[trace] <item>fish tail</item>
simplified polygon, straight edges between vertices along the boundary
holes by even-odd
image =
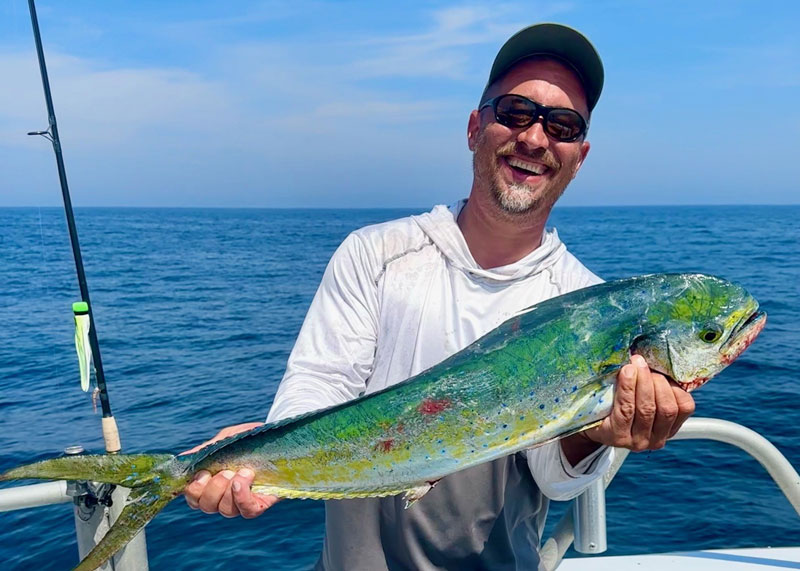
[[[192,463],[170,455],[160,454],[136,454],[132,455],[118,455],[74,456],[52,459],[12,469],[0,475],[0,481],[16,479],[53,479],[88,480],[114,484],[132,489],[120,515],[103,538],[80,563],[75,569],[82,571],[94,570],[102,565],[124,546],[160,511],[172,500],[183,493],[184,487],[191,477]]]
[[[129,542],[171,501],[183,492],[185,479],[168,486],[164,481],[156,481],[132,490],[120,515],[102,539],[72,571],[92,571],[100,567]]]

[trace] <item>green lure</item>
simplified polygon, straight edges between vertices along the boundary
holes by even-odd
[[[85,302],[75,302],[72,306],[74,316],[75,328],[74,340],[79,363],[81,387],[84,392],[89,392],[90,384],[92,356],[92,352],[89,340],[89,333],[91,325],[88,309],[88,304]]]

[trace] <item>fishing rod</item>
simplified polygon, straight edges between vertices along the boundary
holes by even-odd
[[[65,212],[82,301],[85,303],[84,310],[88,312],[89,322],[88,334],[102,414],[102,430],[107,453],[115,454],[120,451],[121,447],[117,425],[111,409],[89,293],[69,191],[56,120],[37,17],[34,0],[28,0],[39,65],[48,114],[48,130],[29,132],[28,135],[39,135],[49,140],[52,144],[56,159]]]

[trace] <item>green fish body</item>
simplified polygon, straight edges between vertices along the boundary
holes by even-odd
[[[653,369],[661,371],[689,390],[698,387],[734,360],[760,332],[766,320],[755,299],[739,286],[715,277],[693,274],[641,276],[597,285],[539,303],[519,313],[445,361],[403,382],[349,402],[242,433],[186,456],[152,455],[92,456],[55,459],[13,469],[0,478],[90,479],[133,488],[129,502],[118,521],[77,569],[95,569],[132,538],[163,506],[177,496],[198,470],[220,471],[250,466],[256,473],[253,491],[289,498],[334,499],[405,494],[410,502],[416,501],[440,479],[448,474],[585,429],[603,419],[611,410],[617,372],[635,352],[643,355]]]

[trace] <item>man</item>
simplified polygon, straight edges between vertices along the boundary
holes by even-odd
[[[600,281],[568,252],[553,229],[545,233],[545,223],[555,202],[578,172],[591,147],[585,138],[590,115],[602,90],[603,68],[595,49],[581,34],[564,26],[545,24],[526,28],[508,40],[498,54],[478,108],[470,114],[466,138],[473,155],[474,178],[468,200],[421,215],[360,229],[349,236],[332,257],[298,338],[267,421],[273,421],[348,400],[390,386],[441,361],[529,305]],[[548,500],[573,498],[609,466],[613,445],[639,450],[660,448],[694,410],[693,398],[662,376],[650,371],[643,359],[636,357],[620,371],[612,414],[599,426],[562,440],[448,476],[408,511],[399,497],[335,501],[326,503],[326,538],[318,569],[374,570],[403,569],[535,569]],[[185,489],[189,506],[229,516],[256,517],[278,500],[250,493],[253,472],[245,468],[238,473],[202,474]],[[226,428],[218,437],[226,436],[258,424]]]

